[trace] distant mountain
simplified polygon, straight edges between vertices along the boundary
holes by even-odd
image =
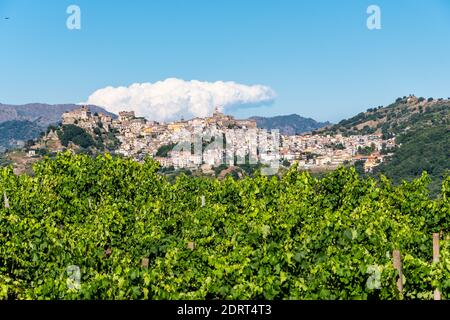
[[[74,104],[57,104],[55,105],[36,103],[21,105],[9,105],[0,103],[0,152],[7,148],[14,148],[21,145],[24,141],[37,138],[41,132],[46,130],[49,125],[58,123],[61,119],[62,113],[79,108],[81,106]],[[94,112],[102,113],[116,117],[115,115],[98,106],[89,105],[91,111]]]
[[[27,140],[34,139],[43,131],[42,128],[35,123],[27,120],[11,120],[0,123],[0,152],[4,152],[6,148],[11,148],[22,147]]]
[[[60,121],[63,113],[69,111],[79,108],[81,106],[74,104],[57,104],[55,105],[36,103],[21,105],[9,105],[0,103],[0,123],[13,120],[27,120],[35,123],[43,128],[47,128],[49,124],[54,124]],[[93,112],[103,113],[108,115],[115,116],[99,106],[89,105],[90,110]]]
[[[330,125],[330,122],[318,122],[313,119],[309,118],[305,118],[300,116],[296,114],[290,114],[292,115],[287,115],[271,117],[260,117],[256,116],[249,118],[256,121],[258,127],[269,130],[276,129],[280,129],[280,134],[289,135],[294,135],[312,131]]]

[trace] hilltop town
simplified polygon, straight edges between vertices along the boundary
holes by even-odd
[[[351,164],[361,160],[364,164],[364,169],[367,173],[384,161],[384,159],[395,146],[394,138],[384,139],[380,133],[346,136],[340,134],[326,135],[308,133],[299,135],[282,135],[275,131],[268,132],[264,129],[258,128],[254,119],[240,120],[221,112],[219,108],[209,117],[161,123],[136,116],[133,111],[121,111],[117,118],[97,112],[92,113],[88,107],[83,106],[77,109],[63,113],[61,127],[49,127],[46,134],[33,144],[27,146],[27,157],[32,158],[39,157],[43,150],[50,152],[58,152],[68,149],[80,150],[91,146],[100,150],[132,158],[137,161],[142,161],[148,154],[166,168],[180,169],[184,168],[201,170],[205,173],[211,173],[213,169],[222,165],[229,166],[246,163],[255,164],[266,164],[279,163],[286,167],[297,161],[300,169],[321,170],[329,170],[344,164]],[[74,128],[85,131],[83,139],[90,143],[81,143],[80,135],[67,137],[66,133]]]

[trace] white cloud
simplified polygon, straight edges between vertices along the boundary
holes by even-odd
[[[219,81],[215,82],[189,81],[173,78],[168,79],[154,83],[136,83],[126,87],[106,87],[98,90],[90,95],[86,104],[98,105],[104,107],[109,111],[117,114],[120,111],[135,111],[136,115],[145,117],[150,120],[163,121],[177,120],[182,116],[187,119],[193,117],[204,117],[212,114],[217,105],[224,111],[249,106],[257,106],[272,103],[276,95],[274,91],[269,87],[261,85],[254,85],[250,86],[236,83]]]

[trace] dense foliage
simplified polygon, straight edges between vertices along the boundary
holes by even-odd
[[[435,127],[418,130],[412,130],[398,137],[397,142],[402,145],[394,154],[392,158],[388,161],[375,168],[375,173],[382,173],[391,178],[396,182],[400,182],[405,179],[411,180],[420,176],[424,170],[433,178],[430,188],[433,194],[439,194],[441,184],[443,179],[450,168],[450,126],[437,126]]]
[[[404,283],[403,299],[431,299],[434,288],[439,288],[444,299],[450,296],[450,253],[446,237],[450,227],[450,178],[444,181],[441,196],[436,200],[430,200],[426,186],[430,179],[425,175],[410,183],[394,186],[386,179],[361,179],[353,168],[341,168],[318,179],[293,167],[280,178],[257,175],[253,178],[219,180],[179,176],[173,184],[157,173],[158,165],[151,158],[140,164],[128,159],[114,158],[108,155],[93,157],[63,153],[34,165],[34,176],[14,175],[11,168],[0,168],[0,194],[7,195],[0,202],[0,298],[17,299],[340,299],[401,299],[396,285],[397,273],[392,264],[392,250],[400,249],[403,259]],[[442,232],[440,263],[432,263],[432,232]],[[78,266],[81,272],[80,287],[70,286],[71,266]],[[141,265],[144,257],[149,263]]]
[[[161,146],[162,147],[159,147],[157,151],[155,156],[158,157],[168,157],[170,151],[172,151],[175,146],[175,144],[173,143],[170,144]]]
[[[69,142],[73,142],[74,144],[79,146],[83,148],[87,148],[96,145],[91,135],[84,129],[75,125],[69,124],[67,125],[63,125],[60,130],[57,131],[60,140],[62,145],[66,147],[69,145]]]

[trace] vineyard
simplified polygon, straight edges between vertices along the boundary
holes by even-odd
[[[0,169],[0,299],[433,299],[433,290],[438,289],[443,300],[450,298],[450,209],[450,177],[444,180],[440,196],[436,200],[429,196],[427,186],[430,180],[425,173],[420,179],[395,186],[386,178],[376,179],[359,177],[354,168],[340,168],[319,179],[293,167],[280,178],[257,175],[253,178],[222,180],[181,176],[172,184],[158,173],[158,164],[149,158],[142,165],[129,159],[115,158],[108,155],[93,157],[63,153],[55,159],[46,159],[33,165],[34,175],[15,175],[10,167]],[[393,250],[401,252],[403,292],[398,289],[399,274],[393,264]],[[440,233],[440,262],[433,262],[433,233]]]

